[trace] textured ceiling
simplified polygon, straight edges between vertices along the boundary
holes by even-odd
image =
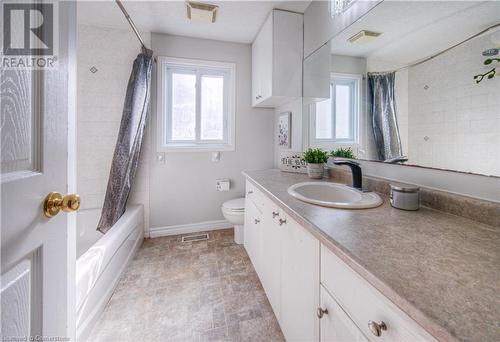
[[[140,31],[146,31],[217,40],[248,43],[252,42],[270,11],[275,8],[299,12],[304,12],[311,1],[207,1],[206,3],[214,4],[219,6],[216,22],[212,24],[191,22],[187,19],[185,1],[123,1],[124,5]],[[78,1],[78,24],[112,28],[128,28],[128,24],[114,1]]]

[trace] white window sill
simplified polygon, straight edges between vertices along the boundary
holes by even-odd
[[[181,152],[221,152],[234,151],[236,146],[229,144],[171,144],[158,147],[158,152],[168,152],[172,153]]]

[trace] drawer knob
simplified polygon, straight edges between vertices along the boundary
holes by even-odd
[[[374,335],[378,337],[382,335],[382,331],[386,331],[387,329],[387,328],[386,324],[382,321],[379,323],[373,321],[369,321],[368,324],[368,326],[370,330],[373,334]]]
[[[328,310],[326,309],[322,309],[320,306],[317,310],[317,316],[320,320],[325,314],[328,314]]]
[[[280,217],[279,221],[279,225],[281,226],[286,223],[286,219],[281,219]]]
[[[275,216],[279,216],[279,212],[274,212],[273,210],[272,215],[273,219],[277,217]]]
[[[254,223],[256,224],[260,223],[260,219],[254,219]]]
[[[253,192],[254,191],[250,190],[246,193],[249,194],[253,194]]]

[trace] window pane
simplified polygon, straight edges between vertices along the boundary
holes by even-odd
[[[347,85],[335,85],[335,131],[336,139],[350,139],[351,137],[350,131],[351,121],[351,100],[350,87]]]
[[[171,107],[172,112],[171,137],[172,140],[195,140],[196,136],[196,75],[192,74],[172,73],[172,102]]]
[[[331,105],[331,101],[332,100],[329,99],[316,103],[316,124],[315,122],[316,139],[333,139],[332,132],[332,120]]]
[[[216,76],[210,75],[210,76],[201,76],[201,140],[223,140],[224,112],[224,80],[223,76]]]

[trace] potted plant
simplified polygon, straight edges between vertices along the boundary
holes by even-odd
[[[330,155],[336,159],[356,159],[352,150],[351,147],[346,147],[348,148],[339,148],[335,150],[331,151],[331,153]]]
[[[303,153],[303,158],[307,163],[307,168],[308,174],[310,178],[319,179],[323,178],[324,166],[328,158],[328,152],[320,150],[319,148],[313,149],[310,148]]]

